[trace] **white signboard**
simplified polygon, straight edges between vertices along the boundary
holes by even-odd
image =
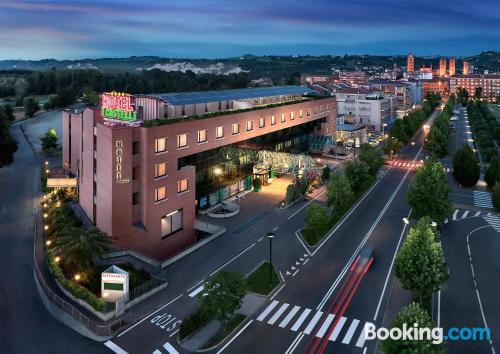
[[[127,301],[129,296],[129,274],[125,271],[118,267],[113,265],[104,271],[101,276],[101,297],[108,301],[116,301],[122,299]]]

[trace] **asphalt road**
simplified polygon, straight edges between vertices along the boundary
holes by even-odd
[[[34,198],[40,194],[35,190],[38,183],[37,171],[39,164],[33,157],[30,149],[18,127],[12,129],[15,137],[20,143],[13,165],[4,168],[11,169],[9,178],[2,179],[3,199],[0,203],[0,261],[2,266],[0,293],[0,353],[5,354],[29,354],[102,353],[106,352],[101,344],[81,336],[51,316],[46,310],[35,287],[33,271],[33,214],[35,205]]]

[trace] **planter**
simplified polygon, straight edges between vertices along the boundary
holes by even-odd
[[[254,187],[253,190],[255,192],[259,192],[261,189],[261,187]]]

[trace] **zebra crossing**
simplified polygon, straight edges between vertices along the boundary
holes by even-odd
[[[412,168],[416,168],[422,165],[421,164],[421,163],[402,162],[397,161],[394,161],[390,164],[393,166],[401,167]]]
[[[484,220],[498,232],[500,233],[500,219],[498,216],[492,215],[486,215],[485,217],[484,215]]]
[[[474,206],[478,207],[487,208],[488,208],[492,209],[493,207],[491,196],[489,192],[477,191],[473,191]]]
[[[281,303],[277,300],[273,300],[260,314],[255,320],[272,326],[276,325],[280,328],[287,329],[294,332],[300,331],[307,335],[313,334],[316,338],[323,338],[329,331],[331,324],[335,322],[335,314],[326,314],[322,312],[299,306],[292,306],[287,303]],[[365,343],[365,327],[373,324],[367,321],[362,325],[360,319],[352,319],[342,316],[338,321],[328,340],[334,342],[338,341],[346,345],[352,344],[361,349]]]
[[[451,221],[455,221],[467,218],[480,216],[483,215],[486,217],[491,215],[491,212],[486,213],[481,211],[467,210],[459,209],[455,209],[450,219],[445,219],[444,224],[446,224]]]

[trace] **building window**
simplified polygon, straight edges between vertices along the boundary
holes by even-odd
[[[299,118],[303,118],[303,110],[299,110]]]
[[[276,123],[276,118],[273,114],[273,116],[271,116],[271,125],[275,125]]]
[[[179,134],[181,135],[177,135],[177,147],[179,148],[186,147],[188,145],[188,141],[187,134]]]
[[[253,129],[253,121],[249,120],[251,121],[247,121],[246,126],[246,130],[248,131],[252,131]]]
[[[281,123],[285,123],[286,119],[285,121],[285,114],[283,114],[285,113],[281,114]]]
[[[179,209],[162,217],[161,220],[161,234],[163,238],[172,234],[177,231],[181,230],[183,222],[182,218],[183,210]]]
[[[135,205],[139,204],[139,192],[134,192],[132,195],[132,204]]]
[[[132,149],[133,155],[139,154],[140,152],[140,145],[139,141],[134,141],[132,145]]]
[[[311,108],[308,108],[307,111],[307,116],[311,116]]]
[[[314,114],[318,114],[318,107],[316,107],[318,106],[314,107]]]
[[[163,186],[162,187],[155,189],[155,202],[158,202],[166,199],[167,195],[166,188],[167,187]]]
[[[155,139],[155,153],[165,152],[166,150],[166,138]]]
[[[167,172],[166,167],[166,163],[155,164],[155,178],[166,176]]]
[[[216,128],[216,139],[219,139],[224,137],[224,127],[222,126]]]
[[[265,127],[265,117],[261,117],[260,119],[259,117],[259,128],[261,128]]]
[[[232,126],[232,134],[234,135],[239,134],[239,123],[233,123]]]
[[[137,167],[135,168],[133,168],[132,173],[132,178],[133,180],[137,180],[139,177],[139,168]]]
[[[180,193],[184,192],[188,190],[188,179],[182,179],[184,180],[179,180],[177,184],[177,192]]]
[[[294,120],[294,112],[290,112],[290,120]]]
[[[198,131],[198,143],[208,142],[207,141],[207,130],[202,130]]]

